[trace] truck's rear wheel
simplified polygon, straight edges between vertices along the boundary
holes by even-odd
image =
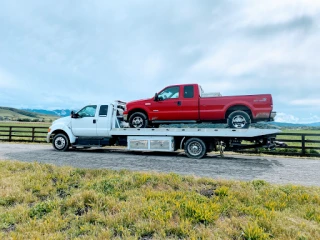
[[[206,153],[206,146],[203,140],[202,140],[198,138],[191,138],[186,141],[184,149],[188,157],[193,158],[199,159],[203,157]]]
[[[227,122],[229,127],[231,128],[235,128],[242,129],[249,128],[251,121],[251,120],[250,116],[246,112],[239,110],[231,113],[228,117]]]
[[[130,127],[135,128],[146,128],[148,125],[148,119],[146,115],[144,113],[140,112],[135,112],[137,113],[133,113],[129,118],[129,123]]]
[[[53,145],[56,150],[62,151],[66,151],[69,147],[70,146],[68,137],[64,134],[61,133],[56,135],[55,136],[53,139]]]

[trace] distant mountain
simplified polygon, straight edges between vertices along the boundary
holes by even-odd
[[[320,122],[313,123],[299,124],[290,123],[280,122],[268,122],[268,124],[269,124],[281,127],[320,127]]]
[[[67,109],[52,110],[38,109],[22,109],[25,111],[37,113],[41,114],[52,115],[61,117],[70,116],[71,112],[71,110]]]
[[[307,125],[301,124],[288,123],[282,122],[268,122],[268,124],[277,126],[282,127],[303,127]]]
[[[56,116],[58,115],[50,115],[36,112],[26,111],[28,110],[19,109],[8,107],[0,107],[0,121],[13,121],[32,122],[50,122],[60,117]]]
[[[320,122],[316,122],[316,123],[305,124],[308,126],[316,127],[320,127]]]

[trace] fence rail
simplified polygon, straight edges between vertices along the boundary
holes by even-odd
[[[276,141],[285,143],[286,146],[277,146],[275,151],[268,149],[258,148],[251,150],[240,150],[237,152],[256,153],[264,153],[280,155],[288,155],[311,156],[320,156],[320,134],[304,133],[277,133]],[[46,142],[46,139],[48,127],[32,126],[0,126],[0,141],[19,142]]]
[[[275,150],[271,149],[257,148],[253,150],[240,150],[237,152],[256,153],[264,153],[278,155],[309,156],[313,156],[320,157],[320,134],[304,133],[278,133],[276,139],[277,143],[281,142],[285,144],[282,145],[284,146],[278,145]]]
[[[0,141],[6,141],[13,142],[11,141],[18,142],[45,142],[46,140],[46,136],[48,131],[48,127],[30,126],[0,126]]]

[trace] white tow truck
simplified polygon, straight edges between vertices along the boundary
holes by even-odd
[[[144,151],[171,152],[183,149],[188,157],[193,158],[201,158],[205,156],[207,152],[219,150],[222,156],[224,150],[231,150],[247,148],[264,147],[270,148],[274,147],[274,141],[276,134],[280,132],[278,129],[258,129],[254,128],[242,129],[214,128],[128,128],[124,126],[122,114],[125,106],[121,101],[102,105],[90,105],[86,106],[76,113],[71,112],[71,116],[62,118],[54,121],[48,130],[47,142],[52,142],[54,148],[59,151],[65,151],[71,147],[78,148],[100,147],[118,145],[126,146],[129,151]],[[241,144],[244,141],[251,144]]]

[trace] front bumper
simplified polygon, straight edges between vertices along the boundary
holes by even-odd
[[[128,114],[123,114],[123,118],[125,122],[126,121],[128,120]]]
[[[52,142],[50,140],[51,135],[52,134],[48,133],[46,139],[47,143],[48,143]]]

